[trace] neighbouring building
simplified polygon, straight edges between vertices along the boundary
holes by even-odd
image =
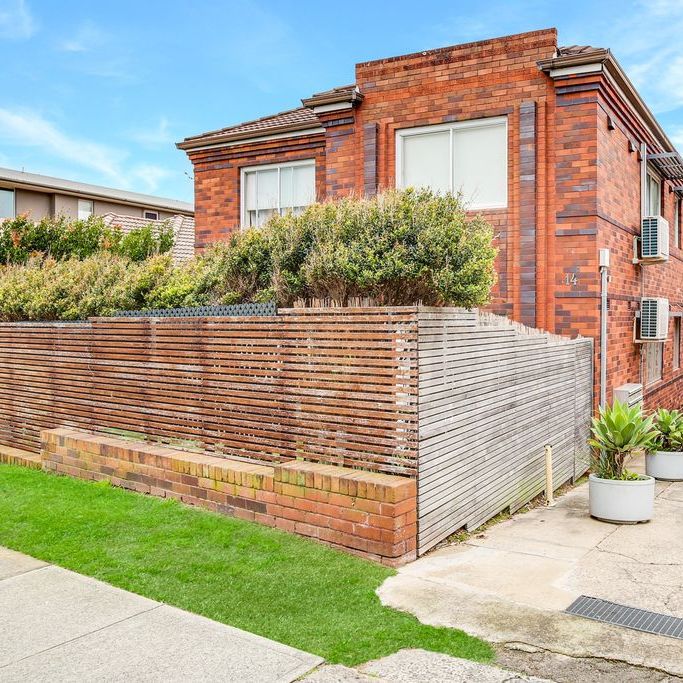
[[[559,47],[555,28],[356,64],[355,83],[312,95],[293,110],[187,138],[177,145],[187,153],[195,169],[196,247],[201,248],[247,226],[259,226],[274,212],[296,210],[313,201],[353,193],[373,194],[381,188],[412,185],[462,191],[472,211],[482,213],[496,228],[498,278],[491,309],[526,324],[566,335],[583,335],[595,338],[596,397],[599,393],[601,306],[600,249],[610,250],[605,391],[609,401],[615,388],[628,383],[643,384],[647,406],[683,404],[683,377],[681,367],[681,313],[683,309],[683,255],[680,224],[683,160],[610,51],[587,46]]]
[[[84,219],[92,215],[103,215],[108,213],[145,218],[151,220],[167,219],[177,215],[193,217],[194,213],[192,204],[186,202],[62,179],[10,169],[0,168],[0,220],[26,214],[37,220],[45,217],[62,215],[74,219]]]

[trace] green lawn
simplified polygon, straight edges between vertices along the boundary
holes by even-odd
[[[330,549],[320,544],[259,525],[185,507],[171,500],[162,500],[112,487],[0,464],[0,544],[134,592],[319,655],[331,662],[353,665],[409,647],[417,647],[480,661],[490,660],[493,652],[487,644],[456,630],[425,626],[409,615],[382,606],[374,591],[394,570]]]

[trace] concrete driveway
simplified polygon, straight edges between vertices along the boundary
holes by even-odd
[[[405,567],[379,589],[383,603],[412,612],[425,623],[458,627],[498,644],[499,663],[558,681],[662,681],[683,678],[683,641],[603,624],[561,613],[581,594],[683,618],[683,483],[657,483],[656,517],[647,524],[620,526],[595,521],[588,516],[588,492],[586,483],[560,498],[554,508],[537,508],[494,526],[465,543],[443,548]]]
[[[74,681],[224,681],[291,682],[309,672],[321,662],[321,658],[175,608],[139,596],[0,547],[0,679],[3,683],[31,681],[61,682]]]

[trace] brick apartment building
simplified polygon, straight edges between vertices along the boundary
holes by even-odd
[[[473,211],[480,212],[495,226],[499,277],[491,309],[526,324],[566,335],[583,335],[595,338],[596,397],[599,389],[601,301],[599,249],[610,249],[606,397],[611,400],[614,388],[627,383],[643,383],[647,406],[683,404],[680,328],[683,308],[683,255],[680,232],[680,198],[683,191],[683,161],[609,50],[584,46],[558,47],[555,28],[356,64],[355,83],[312,95],[294,110],[187,138],[177,145],[188,153],[195,171],[196,244],[199,249],[245,226],[260,225],[272,212],[298,208],[314,200],[396,186],[428,185],[441,190],[461,190]],[[666,342],[636,343],[636,324],[643,296],[668,298],[670,315]],[[651,262],[633,263],[643,216],[662,216],[669,222],[669,257]]]

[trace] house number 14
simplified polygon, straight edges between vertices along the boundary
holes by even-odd
[[[576,272],[572,272],[570,273],[566,273],[564,277],[565,282],[564,283],[568,286],[575,286],[578,284]]]

